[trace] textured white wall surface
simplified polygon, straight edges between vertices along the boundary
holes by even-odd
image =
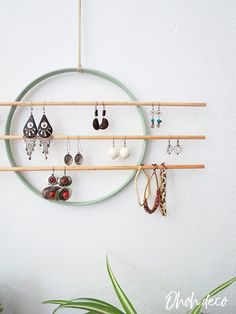
[[[150,108],[144,110],[149,134],[207,134],[207,141],[181,141],[184,149],[180,156],[168,156],[165,151],[167,143],[162,141],[149,143],[144,163],[206,163],[206,170],[173,170],[168,172],[168,218],[163,218],[158,214],[148,215],[137,204],[134,185],[130,184],[116,196],[96,205],[81,207],[62,206],[49,203],[30,192],[13,173],[0,173],[1,202],[0,239],[0,300],[7,314],[50,314],[54,308],[40,303],[44,300],[54,298],[71,298],[82,296],[101,298],[118,305],[105,269],[105,255],[109,255],[113,269],[123,288],[132,301],[140,314],[163,314],[168,312],[165,308],[165,297],[172,290],[178,290],[184,298],[194,292],[198,299],[212,288],[235,275],[235,234],[236,173],[235,169],[236,99],[236,3],[232,0],[155,0],[144,1],[136,0],[88,0],[83,2],[83,65],[109,73],[124,82],[140,100],[207,101],[208,108],[163,108],[163,124],[161,129],[149,130]],[[0,100],[12,101],[28,83],[40,75],[55,69],[76,66],[77,46],[77,0],[6,1],[0,0]],[[115,87],[99,79],[78,75],[66,75],[42,85],[26,98],[30,100],[79,99],[128,99]],[[67,134],[96,134],[91,128],[93,109],[73,108],[66,109],[51,108],[47,111],[56,133]],[[74,198],[89,199],[107,192],[125,178],[128,174],[74,174]],[[111,126],[107,134],[131,134],[140,133],[140,122],[135,109],[108,109]],[[46,165],[63,164],[64,142],[53,145],[47,163],[37,151],[31,163],[26,159],[22,143],[14,144],[14,152],[18,164]],[[111,143],[84,143],[85,164],[113,164],[106,154]],[[232,286],[220,295],[230,298],[225,308],[208,308],[207,313],[236,314],[236,287]],[[18,110],[14,119],[13,132],[20,133],[29,113],[27,108]],[[32,174],[28,178],[42,189],[46,184],[48,173]],[[0,108],[0,134],[4,133],[4,128],[9,108]],[[4,145],[0,142],[0,166],[9,165]],[[140,150],[139,144],[129,141],[134,163]],[[186,313],[187,309],[181,307],[169,313]],[[41,108],[36,108],[35,115],[37,122],[41,114]],[[76,143],[72,143],[74,153]]]

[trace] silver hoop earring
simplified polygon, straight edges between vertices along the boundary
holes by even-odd
[[[182,147],[179,143],[179,139],[177,139],[177,144],[174,148],[174,152],[178,155],[182,152],[183,148]]]
[[[169,155],[172,153],[174,149],[172,145],[171,144],[170,139],[168,139],[168,145],[166,151]]]

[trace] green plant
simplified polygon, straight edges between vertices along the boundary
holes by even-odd
[[[80,309],[88,311],[86,314],[137,314],[137,313],[133,306],[121,288],[113,273],[109,263],[108,259],[107,257],[106,264],[107,270],[112,283],[113,287],[120,302],[123,308],[124,312],[110,304],[101,300],[89,298],[78,298],[71,300],[49,300],[42,303],[47,304],[54,304],[59,306],[53,311],[53,314],[57,312],[58,310],[66,308]],[[203,305],[206,298],[212,297],[236,281],[236,276],[228,281],[219,286],[210,292],[200,302],[191,312],[191,314],[200,314]]]
[[[3,312],[3,309],[1,303],[0,306],[0,312]]]

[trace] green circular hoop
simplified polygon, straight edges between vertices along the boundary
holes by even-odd
[[[129,96],[130,100],[135,101],[137,100],[133,93],[121,82],[108,74],[97,70],[91,69],[83,69],[83,72],[78,72],[78,68],[66,68],[53,71],[45,74],[39,77],[33,81],[28,85],[25,88],[19,95],[16,99],[16,101],[21,101],[29,91],[35,87],[42,82],[53,77],[61,74],[77,72],[78,73],[85,73],[93,75],[104,79],[113,83],[119,87]],[[51,201],[55,203],[64,205],[77,206],[95,204],[102,201],[107,199],[114,195],[120,191],[131,181],[135,174],[134,170],[129,177],[118,188],[106,195],[89,201],[75,202]],[[22,173],[16,171],[16,174],[23,183],[33,192],[38,196],[42,197],[41,192],[36,189],[25,177]],[[17,106],[12,106],[8,115],[5,130],[5,135],[10,135],[12,119],[17,108]],[[6,147],[7,155],[12,166],[16,167],[17,165],[12,152],[10,141],[6,140],[5,143]],[[138,106],[136,106],[138,112],[142,123],[143,133],[145,136],[147,133],[146,126],[144,116],[141,108]],[[144,139],[141,154],[139,158],[138,164],[142,163],[145,154],[147,143]]]

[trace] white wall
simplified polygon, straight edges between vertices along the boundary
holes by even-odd
[[[199,298],[211,288],[235,275],[235,154],[236,150],[235,137],[235,99],[236,5],[234,0],[220,1],[203,0],[141,1],[88,0],[83,2],[84,16],[83,65],[110,73],[125,83],[140,100],[208,101],[207,109],[163,109],[163,127],[159,130],[154,130],[152,134],[207,134],[207,142],[183,142],[184,150],[180,156],[168,156],[165,152],[167,142],[154,142],[150,144],[144,162],[195,163],[206,163],[206,170],[168,171],[168,215],[166,219],[157,214],[149,216],[137,204],[133,183],[112,198],[96,205],[84,207],[61,206],[48,203],[33,194],[23,186],[14,173],[1,173],[0,284],[0,300],[9,314],[50,313],[52,307],[39,304],[44,300],[52,298],[71,298],[79,296],[89,296],[102,298],[117,304],[105,270],[105,255],[109,254],[113,269],[124,289],[140,313],[165,313],[165,295],[172,290],[180,290],[183,296],[188,296],[193,290]],[[31,80],[48,71],[76,65],[76,1],[57,0],[23,1],[1,0],[0,5],[0,80],[1,100],[13,100],[17,95]],[[43,86],[27,99],[64,99],[75,96],[82,99],[128,99],[115,88],[101,81],[72,75],[63,77]],[[86,132],[78,127],[73,130],[70,120],[76,125],[77,114],[84,109],[74,108],[67,112],[66,121],[61,120],[65,112],[61,109],[49,109],[48,114],[52,120],[57,133],[69,132],[73,133]],[[122,122],[123,115],[115,109],[109,109],[109,115],[112,122],[110,133],[138,132],[140,125],[132,111],[132,128]],[[225,309],[209,309],[208,313],[222,313],[233,314],[236,310],[235,285],[226,291],[230,301]],[[92,178],[90,173],[84,186],[82,181],[77,181],[82,190],[81,197],[91,197],[96,189],[96,184],[89,188],[88,182]],[[19,110],[14,123],[14,132],[20,132],[28,114],[27,110]],[[18,163],[28,164],[21,144],[15,147]],[[108,143],[101,144],[100,164],[110,163],[106,154]],[[65,143],[52,148],[50,158],[64,154]],[[89,162],[96,163],[93,156],[96,152],[91,145],[84,143]],[[8,166],[4,144],[0,143],[0,165]],[[4,130],[8,108],[1,108],[0,121],[1,134]],[[42,173],[38,178],[38,185],[44,187],[48,173]],[[30,164],[44,164],[43,159],[38,156]],[[90,109],[85,116],[89,125],[93,116]],[[149,109],[146,109],[146,121],[149,126]],[[133,151],[138,150],[135,143],[129,143]],[[104,184],[106,177],[100,174],[99,179]],[[38,120],[41,113],[39,108],[35,113]],[[184,313],[183,308],[172,312]],[[34,174],[29,174],[30,180],[34,180]],[[82,84],[77,91],[77,81]]]

